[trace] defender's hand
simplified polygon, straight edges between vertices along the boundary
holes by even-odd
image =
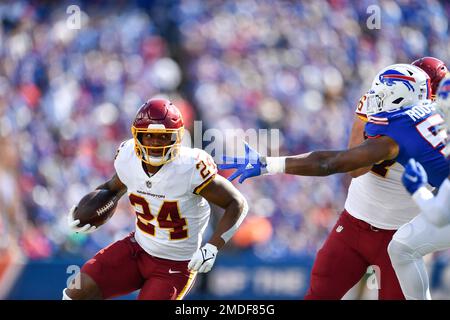
[[[267,173],[265,158],[261,156],[258,152],[253,149],[245,142],[245,157],[231,157],[223,156],[224,163],[219,165],[219,169],[237,169],[227,180],[232,181],[236,178],[240,176],[239,183],[241,183],[248,178],[261,175],[262,174]]]
[[[70,211],[68,215],[68,224],[70,228],[73,232],[82,233],[90,233],[96,230],[96,226],[92,226],[89,224],[87,224],[81,227],[77,227],[80,222],[80,219],[74,220],[74,213],[77,207],[73,206]]]
[[[210,271],[215,261],[218,252],[217,247],[207,242],[203,247],[198,249],[194,254],[191,260],[188,265],[188,268],[193,271],[196,271],[201,273],[205,273]]]
[[[405,187],[410,194],[414,194],[419,188],[427,184],[428,180],[427,174],[425,170],[421,164],[413,159],[410,159],[408,163],[405,168],[405,170],[402,176],[402,182]]]

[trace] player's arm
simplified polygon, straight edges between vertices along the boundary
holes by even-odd
[[[111,198],[115,200],[112,200],[117,203],[123,195],[127,192],[127,187],[122,183],[117,174],[115,174],[111,179],[96,188],[95,190],[107,190],[112,192]],[[80,226],[80,220],[75,218],[75,212],[77,209],[77,205],[74,205],[70,210],[68,216],[68,224],[72,231],[76,232],[89,233],[94,231],[98,228],[96,226],[89,223]]]
[[[225,210],[223,215],[218,224],[212,236],[208,242],[209,243],[215,246],[220,250],[224,245],[234,234],[247,214],[248,210],[248,206],[245,198],[231,183],[220,175],[216,175],[214,179],[204,188],[203,188],[199,194],[209,202],[214,204]]]
[[[121,197],[126,193],[127,189],[126,185],[121,181],[117,172],[118,168],[117,163],[120,157],[120,151],[125,145],[127,141],[122,142],[118,149],[114,158],[114,166],[116,170],[114,174],[111,179],[102,184],[98,186],[95,190],[106,190],[110,192],[112,201],[117,204]],[[84,224],[83,226],[79,226],[80,220],[75,218],[75,212],[77,209],[77,205],[74,205],[71,209],[68,216],[68,222],[69,226],[73,231],[78,232],[84,232],[88,233],[96,230],[96,226],[89,223]]]
[[[355,147],[363,143],[365,139],[364,138],[364,130],[366,122],[362,119],[360,115],[355,115],[351,132],[348,145],[348,149],[354,148]],[[368,172],[369,172],[372,166],[368,166],[363,168],[362,168],[349,172],[350,175],[354,178],[355,178]]]
[[[285,157],[285,173],[296,175],[315,176],[326,176],[331,174],[348,172],[367,167],[384,160],[394,159],[398,155],[399,147],[397,143],[392,138],[385,136],[372,139],[368,139],[358,146],[353,148],[341,151],[316,151],[295,156]],[[278,173],[280,168],[276,165],[273,169],[270,165],[273,160],[269,157],[267,160],[267,167],[268,173]],[[279,157],[274,161],[280,161]]]
[[[358,146],[350,149],[339,151],[315,151],[294,156],[282,157],[263,157],[246,143],[245,146],[245,158],[234,158],[232,163],[227,163],[219,165],[219,169],[237,169],[228,179],[231,181],[240,176],[239,182],[242,183],[245,179],[263,174],[285,173],[289,174],[307,176],[326,176],[331,174],[348,172],[367,167],[382,161],[396,158],[399,152],[399,146],[394,140],[387,136],[381,136],[376,138],[368,139]]]
[[[188,264],[188,268],[193,271],[202,272],[209,272],[213,265],[219,249],[233,236],[247,214],[248,210],[247,202],[240,192],[227,180],[221,176],[215,174],[215,177],[198,193],[209,202],[214,204],[226,210],[225,211],[216,228],[212,236],[206,244],[197,250]]]
[[[117,174],[117,172],[111,179],[96,188],[96,190],[108,190],[113,192],[116,193],[118,200],[124,194],[126,193],[127,189],[126,185],[122,183]]]

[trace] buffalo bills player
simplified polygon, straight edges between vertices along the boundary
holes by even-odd
[[[365,222],[376,228],[380,228],[384,230],[395,230],[419,214],[420,210],[401,183],[401,177],[404,171],[404,167],[394,160],[388,160],[366,168],[362,168],[349,172],[352,177],[344,207],[344,214],[348,214]],[[423,69],[430,77],[432,98],[434,100],[437,87],[447,71],[446,65],[440,60],[434,57],[423,57],[416,60],[411,64]],[[365,139],[364,128],[368,120],[367,115],[367,95],[363,95],[357,106],[347,149],[355,147],[362,143]],[[382,295],[391,290],[388,296],[392,299],[404,297],[397,279],[388,284],[388,289],[384,288]],[[387,242],[384,242],[381,252],[387,252]],[[394,274],[393,269],[387,272],[385,267],[384,273]],[[372,230],[373,233],[379,230]],[[361,281],[361,285],[366,284]]]
[[[439,188],[436,198],[426,187],[429,177],[425,168],[414,159],[410,159],[402,178],[404,185],[414,200],[420,208],[422,213],[400,228],[395,234],[388,248],[392,263],[404,293],[407,299],[431,299],[428,277],[423,257],[429,253],[450,248],[450,180],[446,178]],[[450,75],[447,75],[440,84],[437,94],[436,106],[445,119],[446,123],[442,130],[450,131]],[[442,150],[445,156],[450,156],[450,139],[448,139],[446,148]]]
[[[240,175],[240,183],[249,177],[267,173],[286,173],[299,175],[322,176],[340,172],[348,172],[363,168],[370,168],[375,164],[390,160],[391,164],[384,167],[384,177],[394,173],[388,169],[397,161],[404,165],[408,158],[405,154],[418,154],[430,148],[425,139],[433,134],[429,130],[426,136],[422,136],[411,121],[407,112],[420,118],[425,121],[435,113],[427,104],[431,94],[429,78],[423,70],[410,65],[393,65],[381,71],[374,80],[371,90],[367,96],[367,109],[368,121],[366,128],[367,138],[362,144],[344,151],[318,151],[291,157],[262,157],[246,145],[246,159],[235,159],[234,163],[222,165],[222,169],[233,168],[239,169],[229,178],[234,179]],[[311,284],[305,299],[339,299],[362,277],[370,265],[380,266],[381,276],[381,288],[379,292],[379,299],[402,299],[403,295],[399,286],[387,252],[387,246],[397,228],[412,218],[410,211],[404,210],[405,214],[392,217],[382,215],[390,210],[375,210],[380,206],[394,202],[397,192],[391,192],[400,185],[400,175],[390,180],[398,182],[388,185],[391,191],[386,190],[384,202],[372,204],[375,208],[368,213],[354,205],[348,200],[346,205],[351,211],[344,210],[333,231],[318,254],[312,271]],[[370,201],[382,180],[373,179],[372,183],[358,189],[365,194],[364,202],[370,205]],[[419,149],[399,138],[403,131],[420,146]],[[441,159],[437,157],[431,166],[442,166]],[[439,169],[446,172],[449,168]],[[353,203],[358,204],[357,198]]]
[[[229,181],[217,174],[217,168],[210,155],[202,150],[189,148],[181,146],[184,127],[181,113],[169,100],[156,98],[148,100],[138,111],[131,130],[134,137],[122,143],[119,148],[114,163],[116,173],[113,178],[98,188],[114,191],[120,196],[126,193],[136,213],[136,230],[128,236],[101,250],[82,267],[80,276],[81,288],[66,288],[63,293],[63,299],[106,299],[140,290],[138,299],[183,299],[192,286],[197,272],[208,272],[214,264],[218,251],[233,235],[247,214],[248,209],[246,200]],[[212,236],[206,244],[200,248],[203,233],[208,223],[210,212],[209,202],[223,208],[225,212]],[[83,232],[93,232],[95,227],[88,226],[78,227],[79,221],[73,219],[73,209],[69,215],[70,224],[74,231]]]

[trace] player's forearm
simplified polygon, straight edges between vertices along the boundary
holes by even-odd
[[[118,189],[112,188],[108,182],[105,183],[97,187],[96,190],[108,190],[112,191],[116,193],[116,197],[120,198],[126,193],[127,189],[126,187]]]
[[[229,204],[225,209],[225,211],[217,226],[215,231],[210,239],[208,243],[212,244],[220,250],[225,244],[234,234],[237,230],[246,216],[248,212],[248,204],[244,198],[240,198],[232,200]]]
[[[338,156],[339,152],[337,151],[315,151],[305,154],[303,154],[292,157],[288,157],[286,160],[286,173],[290,174],[310,176],[326,176],[338,172],[333,164],[333,159]]]
[[[97,187],[96,190],[109,190],[115,193],[118,198],[122,197],[126,192],[127,191],[127,187],[122,183],[120,181],[117,176],[116,174],[115,176],[108,181]]]
[[[339,151],[316,151],[312,152],[288,157],[266,157],[267,168],[268,174],[277,173],[284,173],[305,176],[325,176],[341,172],[346,172],[352,170],[352,166],[349,162],[344,160],[341,155],[343,153]],[[358,168],[353,166],[353,170]]]

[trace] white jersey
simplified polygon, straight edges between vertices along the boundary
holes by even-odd
[[[386,161],[378,165],[374,166],[370,172],[352,179],[345,204],[345,208],[350,214],[356,218],[364,221],[380,229],[395,230],[412,219],[419,214],[420,210],[402,184],[401,179],[404,169],[402,165],[396,162]],[[355,113],[362,119],[367,118],[366,113],[366,99],[363,95]]]
[[[137,156],[134,149],[134,140],[131,139],[122,143],[118,150],[114,164],[118,177],[126,186],[130,202],[134,208],[137,216],[135,238],[141,247],[150,255],[170,260],[181,261],[189,260],[201,244],[203,233],[209,221],[210,209],[208,202],[198,194],[207,184],[213,180],[217,172],[217,167],[211,157],[204,150],[181,147],[179,154],[174,160],[163,165],[157,173],[150,177],[144,171],[141,160]]]

